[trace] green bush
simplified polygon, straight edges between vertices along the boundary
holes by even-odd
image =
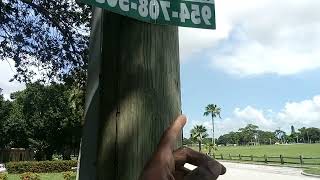
[[[30,172],[26,172],[26,173],[21,174],[21,180],[40,180],[40,178],[39,174],[34,173]]]
[[[67,171],[69,172],[63,172],[63,176],[64,180],[75,180],[76,178],[76,173],[71,171]]]
[[[8,176],[7,173],[0,173],[0,180],[8,180]]]
[[[72,167],[76,167],[77,165],[77,161],[71,160],[69,161],[34,161],[14,162],[10,162],[6,164],[6,168],[8,172],[9,173],[20,174],[25,172],[42,173],[54,173],[70,171]]]

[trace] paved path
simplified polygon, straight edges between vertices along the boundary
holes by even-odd
[[[302,175],[301,174],[301,169],[295,168],[282,167],[270,166],[259,165],[245,164],[236,163],[224,162],[220,162],[227,168],[227,172],[224,176],[220,176],[218,180],[320,180],[319,178],[309,177]]]

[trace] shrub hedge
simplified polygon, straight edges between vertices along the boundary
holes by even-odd
[[[0,180],[8,180],[8,176],[7,173],[0,173]]]
[[[6,163],[6,168],[9,174],[10,173],[19,174],[27,172],[40,173],[56,173],[60,172],[71,171],[71,168],[77,166],[77,161],[73,160],[64,161],[60,160],[62,161],[32,161],[16,162],[12,162]]]

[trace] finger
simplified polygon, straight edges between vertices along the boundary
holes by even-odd
[[[175,146],[177,137],[179,136],[182,129],[186,123],[186,118],[184,115],[180,115],[173,123],[165,132],[162,137],[159,144],[159,149],[168,149],[166,148],[173,150],[174,146]]]
[[[185,147],[177,150],[173,153],[175,161],[176,169],[181,169],[185,163],[189,163],[195,165],[199,167],[204,167],[211,171],[212,174],[217,175],[221,175],[225,173],[226,172],[226,168],[221,164],[217,161],[206,155],[193,150],[189,148],[185,148]]]
[[[213,160],[212,158],[206,155],[199,152],[193,150],[189,148],[183,147],[178,149],[173,153],[176,165],[177,166],[182,166],[186,163],[189,163],[193,165],[199,166],[203,164],[205,164],[209,161]]]
[[[216,180],[218,178],[219,174],[212,174],[212,172],[205,167],[198,167],[198,168],[187,174],[184,178],[184,180],[197,180],[201,179],[202,180]]]
[[[222,175],[226,173],[226,169],[222,164],[215,160],[211,161],[209,161],[208,164],[208,166],[207,166],[209,170],[210,170],[212,174],[218,177],[220,175]]]
[[[206,168],[202,167],[198,167],[198,168],[190,172],[186,175],[184,179],[187,180],[200,180],[198,179],[205,180],[209,180],[210,177],[210,180],[216,179],[216,177],[213,177],[211,173]]]
[[[184,178],[189,172],[177,170],[175,170],[173,174],[175,180],[184,180]]]

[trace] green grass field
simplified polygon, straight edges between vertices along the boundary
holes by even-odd
[[[236,155],[240,154],[243,155],[265,156],[263,155],[271,156],[281,156],[279,155],[297,157],[301,155],[305,157],[319,157],[320,159],[320,144],[291,144],[289,145],[274,145],[252,146],[235,146],[223,147],[219,147],[215,154],[220,154],[229,155],[227,154]]]
[[[299,158],[301,154],[303,157],[303,161],[304,165],[313,165],[320,166],[320,144],[289,144],[287,145],[272,145],[250,146],[239,146],[217,147],[215,154],[217,159],[221,159],[221,153],[225,160],[230,160],[229,154],[232,156],[237,156],[241,153],[241,156],[256,156],[253,161],[259,161],[263,162],[265,160],[264,155],[268,156],[268,161],[274,161],[274,163],[280,163],[280,155],[284,156],[283,160],[285,164],[300,164],[300,160]],[[250,157],[242,157],[242,160],[252,161]],[[239,157],[231,157],[232,160],[239,160]],[[205,148],[203,152],[208,152]],[[193,149],[197,150],[196,145]],[[316,159],[307,159],[309,158],[318,158]]]
[[[311,174],[320,175],[320,167],[318,168],[309,168],[303,171],[306,173]]]

